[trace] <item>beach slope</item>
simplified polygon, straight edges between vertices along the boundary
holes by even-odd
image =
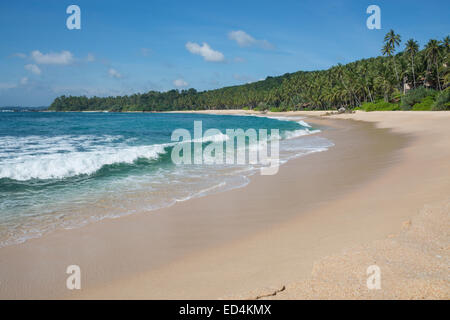
[[[448,266],[449,255],[450,135],[450,112],[377,112],[321,117],[322,113],[290,112],[274,116],[304,116],[305,120],[324,130],[317,135],[331,139],[335,145],[327,151],[291,160],[274,176],[254,175],[246,187],[178,203],[170,208],[103,221],[72,230],[61,230],[21,244],[0,248],[0,298],[167,299],[270,298],[292,299],[313,298],[449,298]],[[82,290],[66,290],[66,267],[74,264],[79,265],[82,273]],[[377,264],[381,271],[381,290],[369,290],[366,285],[367,267]]]

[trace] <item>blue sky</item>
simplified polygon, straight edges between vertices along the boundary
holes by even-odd
[[[384,34],[392,28],[402,36],[403,43],[413,36],[422,46],[431,38],[441,39],[450,33],[449,15],[450,1],[391,1],[316,1],[305,0],[287,1],[242,0],[212,1],[193,1],[150,0],[144,1],[17,0],[0,2],[0,106],[11,105],[37,106],[50,104],[55,97],[61,95],[76,95],[99,96],[129,94],[151,90],[165,91],[172,89],[194,88],[202,90],[245,83],[293,71],[324,69],[336,64],[379,55]],[[381,9],[381,30],[370,30],[366,27],[367,7],[376,3]],[[67,8],[72,3],[81,8],[81,30],[70,30],[66,28]]]

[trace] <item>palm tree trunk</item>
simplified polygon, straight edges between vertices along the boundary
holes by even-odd
[[[399,78],[395,62],[395,57],[393,57],[394,70],[395,70],[397,80],[399,83]]]
[[[442,91],[441,84],[440,86],[440,81],[439,70],[437,60],[436,63],[436,69],[437,75],[438,87],[440,91]]]
[[[367,82],[367,79],[365,79],[365,82],[366,88],[368,92],[371,102],[373,102],[372,94],[371,93],[370,88]]]
[[[414,66],[414,57],[412,54],[411,58],[412,62],[412,70],[413,76],[414,90],[416,87],[415,73]]]
[[[388,88],[387,87],[385,82],[384,87],[385,85],[384,90],[384,100],[385,102],[389,102]]]
[[[373,100],[371,92],[369,87],[367,85],[367,88],[371,102],[373,102]]]

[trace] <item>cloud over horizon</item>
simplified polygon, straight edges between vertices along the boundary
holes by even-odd
[[[238,31],[233,31],[229,32],[228,37],[230,40],[234,40],[240,47],[244,47],[257,46],[267,50],[271,49],[275,48],[274,47],[271,43],[266,40],[258,40],[253,37],[244,31],[240,30],[236,30]]]
[[[224,56],[221,52],[214,50],[205,42],[203,42],[201,46],[199,44],[192,42],[187,42],[185,46],[187,50],[193,54],[199,55],[203,57],[205,61],[214,62],[220,62],[224,61],[225,57]]]
[[[113,78],[119,79],[123,77],[122,76],[116,69],[112,68],[111,67],[108,71],[109,76]]]
[[[33,73],[34,74],[39,75],[41,74],[41,70],[37,65],[33,64],[28,64],[24,66],[25,69]]]
[[[30,57],[35,63],[40,64],[66,65],[71,63],[75,60],[71,52],[67,51],[61,51],[61,53],[55,53],[53,52],[45,54],[40,52],[39,50],[34,50],[33,52],[32,50]]]
[[[174,86],[178,87],[179,88],[187,87],[189,84],[185,80],[181,79],[177,79],[173,81]]]

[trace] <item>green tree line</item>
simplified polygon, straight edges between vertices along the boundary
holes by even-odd
[[[248,84],[198,92],[194,89],[182,90],[171,90],[166,92],[150,91],[146,93],[112,97],[60,96],[55,99],[48,110],[59,111],[90,111],[94,110],[123,111],[159,111],[182,110],[245,109],[278,111],[297,110],[318,110],[346,108],[351,109],[358,108],[368,110],[384,109],[395,110],[399,109],[410,110],[450,110],[449,100],[450,96],[449,75],[449,36],[445,37],[442,41],[431,39],[421,50],[418,42],[413,39],[407,40],[403,51],[397,52],[402,42],[400,35],[391,30],[386,34],[381,52],[382,56],[360,60],[344,65],[339,64],[327,70],[290,73],[275,77],[268,77],[264,80]]]

